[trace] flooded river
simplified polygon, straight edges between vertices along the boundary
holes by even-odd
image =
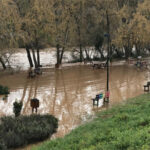
[[[7,100],[2,100],[2,97],[0,97],[0,116],[13,115],[13,103],[15,100],[22,101],[23,105],[22,114],[25,115],[29,115],[32,113],[30,105],[30,99],[35,97],[40,100],[40,106],[38,110],[38,114],[51,114],[59,119],[59,125],[58,132],[52,138],[61,137],[68,133],[73,129],[79,125],[84,121],[90,116],[94,115],[97,110],[101,110],[101,107],[97,108],[93,108],[92,101],[91,99],[95,97],[95,95],[102,92],[105,93],[106,85],[106,69],[93,69],[90,65],[80,66],[65,67],[62,69],[43,69],[43,74],[33,79],[27,78],[27,71],[22,71],[18,73],[12,75],[5,73],[0,73],[0,84],[10,87],[10,93]],[[143,93],[143,86],[147,80],[147,71],[139,71],[136,67],[125,64],[124,65],[114,66],[110,68],[110,102],[108,107],[113,105],[124,101],[129,98],[137,96]]]
[[[104,92],[106,88],[106,70],[104,69],[96,70],[98,69],[93,70],[91,66],[76,66],[72,67],[67,67],[63,69],[47,69],[43,70],[42,76],[39,76],[34,79],[27,79],[27,72],[21,72],[17,74],[12,75],[8,75],[0,74],[0,84],[7,85],[10,89],[10,93],[7,100],[0,100],[0,116],[11,115],[13,114],[13,102],[16,100],[21,100],[23,103],[23,107],[22,114],[27,115],[31,115],[30,98],[37,97],[40,101],[40,106],[38,110],[38,114],[46,114],[44,113],[52,114],[59,119],[59,126],[58,133],[54,136],[59,137],[63,136],[82,122],[87,118],[85,117],[92,115],[94,112],[91,99],[95,97],[95,95],[101,92],[105,93]],[[129,98],[134,97],[143,93],[143,85],[146,81],[146,72],[142,72],[131,66],[123,65],[125,66],[115,66],[110,68],[110,105],[118,103]]]

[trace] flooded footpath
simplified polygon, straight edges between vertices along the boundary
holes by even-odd
[[[23,71],[12,75],[8,75],[0,73],[0,84],[10,87],[10,93],[7,100],[2,100],[2,97],[0,97],[0,116],[7,116],[13,114],[13,103],[15,100],[22,101],[23,103],[22,115],[29,115],[33,112],[30,106],[30,99],[35,97],[40,100],[40,106],[38,109],[38,114],[51,114],[59,119],[59,125],[58,132],[52,138],[62,137],[80,124],[88,119],[88,117],[93,116],[96,111],[101,110],[101,107],[97,108],[93,108],[92,100],[90,100],[96,96],[94,95],[101,93],[105,93],[106,85],[106,69],[94,69],[90,66],[86,65],[84,66],[80,66],[66,67],[62,69],[44,69],[42,75],[32,79],[27,78],[27,71]],[[148,77],[147,71],[143,71],[137,70],[137,68],[133,66],[123,65],[116,66],[110,67],[110,102],[108,107],[122,102],[129,98],[137,96],[143,93],[143,86],[146,82]]]

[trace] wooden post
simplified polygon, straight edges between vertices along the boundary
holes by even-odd
[[[109,57],[110,53],[110,26],[108,13],[106,10],[107,22],[107,40],[108,38],[107,43],[107,92],[109,92],[109,67],[110,55]],[[109,102],[109,97],[107,97],[107,102]]]

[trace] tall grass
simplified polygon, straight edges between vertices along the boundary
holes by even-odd
[[[54,140],[46,142],[42,145],[38,147],[33,148],[33,150],[149,150],[150,148],[150,94],[146,95],[144,95],[128,100],[126,104],[120,105],[114,107],[109,110],[104,111],[97,114],[97,118],[92,121],[81,126],[74,130],[68,135],[67,135],[63,138],[61,138]]]

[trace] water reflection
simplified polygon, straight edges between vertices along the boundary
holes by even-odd
[[[18,74],[4,76],[2,73],[0,76],[0,84],[9,86],[11,91],[7,101],[0,99],[0,116],[9,115],[13,115],[13,103],[16,99],[22,101],[23,105],[22,114],[29,115],[33,112],[30,106],[30,99],[35,97],[40,100],[40,106],[38,109],[38,114],[46,114],[44,113],[52,114],[59,119],[59,127],[58,131],[55,135],[55,137],[59,137],[63,136],[78,125],[83,121],[86,120],[86,117],[94,114],[100,108],[93,108],[92,100],[91,99],[95,97],[96,94],[105,92],[106,84],[106,70],[94,70],[89,66],[76,66],[72,67],[67,67],[63,69],[57,69],[59,70],[51,69],[44,69],[42,76],[38,76],[33,79],[27,79],[27,72],[22,72]],[[137,71],[135,67],[130,67],[123,65],[125,66],[116,66],[110,68],[110,103],[108,107],[114,104],[118,103],[131,97],[139,95],[143,93],[143,85],[146,81],[145,76],[146,72],[141,72]]]

